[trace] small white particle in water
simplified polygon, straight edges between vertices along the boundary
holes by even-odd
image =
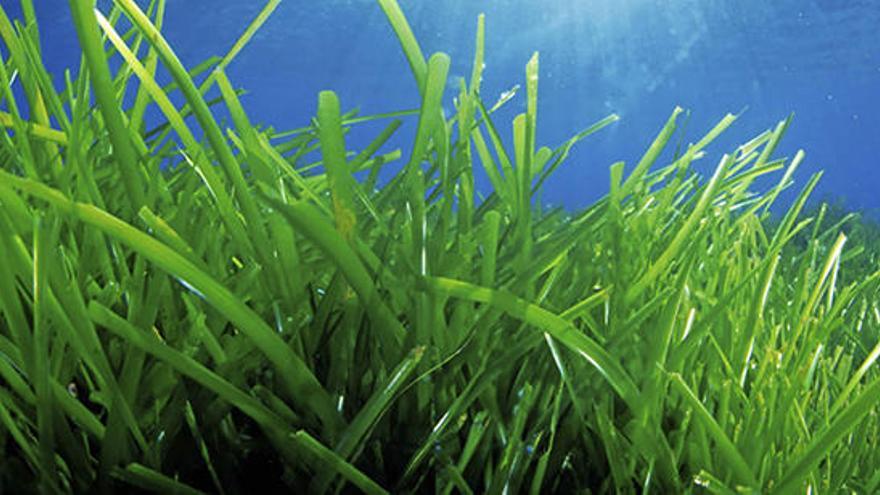
[[[699,486],[706,488],[710,487],[710,480],[705,478],[701,475],[697,475],[694,479],[694,483]]]
[[[502,101],[507,100],[513,97],[519,89],[521,87],[517,84],[518,85],[515,85],[510,89],[502,92],[499,97],[499,101]]]
[[[827,100],[830,101],[834,99],[834,96],[831,94],[827,94],[826,97]]]

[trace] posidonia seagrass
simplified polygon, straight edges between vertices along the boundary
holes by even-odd
[[[494,111],[518,95],[506,94],[492,106],[481,92],[487,21],[477,18],[472,76],[458,83],[453,115],[444,114],[451,59],[441,52],[426,56],[396,0],[378,0],[411,71],[420,93],[410,108],[359,116],[331,90],[315,95],[315,118],[309,125],[281,131],[254,125],[229,68],[281,1],[270,0],[224,54],[187,69],[162,34],[165,0],[152,0],[145,11],[133,0],[116,0],[102,13],[88,0],[69,0],[84,60],[60,90],[45,68],[32,1],[22,0],[23,23],[15,23],[0,4],[0,128],[0,489],[47,493],[144,490],[161,493],[244,493],[256,486],[277,490],[472,493],[824,493],[880,491],[878,402],[880,397],[879,227],[833,205],[805,209],[820,174],[808,178],[787,210],[774,203],[793,184],[805,155],[774,156],[790,118],[716,157],[708,152],[718,136],[735,128],[736,116],[726,115],[703,136],[685,136],[676,106],[636,165],[610,164],[608,194],[583,211],[541,208],[535,195],[567,161],[571,148],[619,119],[605,115],[556,148],[541,146],[538,130],[539,55],[525,61],[524,112],[502,126]],[[362,149],[348,149],[345,138],[371,120],[388,122]],[[405,125],[415,129],[412,143],[400,143],[396,131]],[[155,76],[162,66],[173,80],[162,87]],[[384,164],[406,161],[399,173],[384,172]],[[489,190],[477,191],[477,174],[486,174]],[[691,143],[671,151],[669,142]]]

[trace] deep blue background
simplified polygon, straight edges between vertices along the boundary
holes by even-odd
[[[543,201],[575,208],[586,205],[607,191],[609,163],[623,159],[632,167],[676,104],[692,111],[688,135],[694,142],[727,112],[746,111],[700,167],[712,168],[728,146],[742,142],[794,112],[796,116],[778,154],[790,156],[801,147],[808,153],[795,187],[803,186],[812,171],[827,170],[816,195],[844,196],[852,208],[873,209],[880,207],[877,151],[880,126],[880,1],[869,0],[399,0],[426,55],[443,50],[452,56],[451,82],[470,73],[477,14],[487,13],[486,69],[482,96],[491,104],[501,92],[522,81],[524,66],[534,50],[540,51],[539,145],[555,146],[574,133],[613,111],[623,120],[581,144],[547,186]],[[251,91],[243,100],[253,120],[284,129],[305,125],[314,113],[318,90],[332,89],[339,93],[345,110],[358,106],[366,114],[418,107],[418,95],[403,54],[378,5],[372,0],[285,0],[228,71],[235,84]],[[262,7],[262,2],[243,0],[169,0],[164,32],[186,65],[192,66],[211,55],[222,55]],[[41,28],[44,54],[59,84],[64,67],[78,67],[79,49],[64,0],[34,0]],[[350,134],[349,146],[356,149],[373,137],[380,127],[362,126]],[[523,91],[498,120],[504,134],[509,135],[508,119],[525,107]],[[19,17],[18,0],[0,0],[9,15]],[[415,120],[407,120],[401,137],[413,132]],[[444,105],[451,111],[454,92],[449,91]],[[405,138],[394,144],[406,147]]]

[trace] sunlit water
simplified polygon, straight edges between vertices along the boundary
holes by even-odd
[[[533,51],[540,50],[539,144],[554,146],[587,125],[614,111],[623,120],[577,147],[570,160],[548,184],[542,201],[576,207],[587,204],[608,190],[607,164],[622,159],[634,164],[676,104],[693,111],[687,137],[696,139],[727,112],[744,112],[739,122],[710,151],[717,152],[701,168],[713,167],[724,148],[747,139],[795,111],[795,120],[778,154],[790,156],[800,147],[808,154],[798,178],[801,185],[812,171],[827,169],[817,195],[845,196],[853,208],[880,208],[876,190],[880,184],[876,147],[880,116],[880,3],[872,1],[817,0],[803,1],[592,0],[400,1],[425,52],[446,51],[453,57],[450,86],[457,89],[457,78],[470,74],[476,18],[481,11],[487,14],[487,49],[484,97],[489,103],[523,79],[523,67]],[[360,107],[365,114],[417,107],[419,99],[405,59],[378,5],[372,0],[285,1],[229,71],[233,80],[251,92],[243,99],[253,119],[282,129],[305,125],[315,110],[317,92],[325,88],[339,92],[344,108]],[[185,63],[192,66],[210,55],[221,55],[263,4],[248,0],[169,0],[165,32]],[[78,65],[78,50],[64,0],[37,0],[46,56],[60,85],[62,67]],[[505,138],[509,119],[525,107],[520,94],[498,116]],[[362,146],[378,132],[377,126],[365,126],[348,136],[351,147]],[[416,125],[410,121],[390,146],[405,146]],[[2,1],[11,16],[19,16],[17,1]],[[454,91],[450,90],[444,103],[451,112]]]

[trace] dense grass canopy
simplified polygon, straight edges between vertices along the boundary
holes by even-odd
[[[578,142],[618,119],[611,114],[553,149],[536,142],[539,55],[525,63],[523,91],[494,103],[481,99],[485,19],[477,19],[473,72],[467,80],[449,82],[447,54],[424,56],[396,0],[378,0],[413,72],[420,94],[418,109],[368,116],[346,113],[333,91],[301,97],[317,100],[316,117],[304,128],[282,131],[253,124],[225,70],[280,1],[271,0],[225,55],[185,68],[160,33],[166,1],[153,0],[144,12],[133,0],[117,0],[103,13],[88,0],[69,0],[83,59],[59,87],[43,65],[32,1],[22,0],[24,19],[11,20],[0,5],[0,256],[0,491],[51,493],[142,490],[163,493],[246,493],[258,487],[301,492],[570,493],[874,493],[880,490],[880,403],[877,227],[825,206],[803,211],[819,176],[807,178],[788,207],[773,204],[794,182],[803,153],[787,158],[773,155],[788,119],[718,156],[706,148],[737,119],[730,114],[692,142],[682,131],[685,113],[676,107],[638,163],[610,165],[607,195],[583,211],[541,208],[535,197]],[[364,149],[348,149],[345,138],[367,120],[387,125]],[[524,99],[526,111],[508,123],[493,116],[512,97]],[[383,153],[402,123],[416,129],[411,144]],[[492,191],[482,196],[475,189],[474,174],[486,174]],[[443,111],[448,84],[455,84],[454,114]],[[154,78],[161,67],[174,81],[162,87]],[[396,161],[399,173],[381,172]]]

